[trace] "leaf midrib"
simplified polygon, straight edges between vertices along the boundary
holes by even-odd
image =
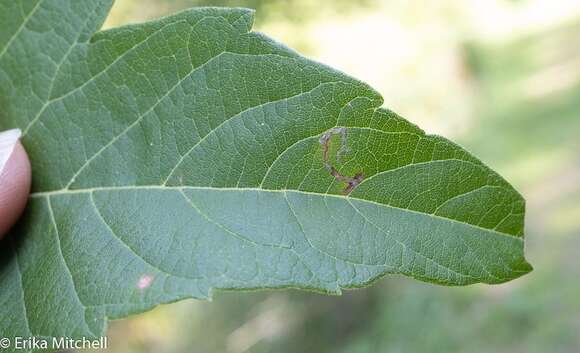
[[[276,189],[252,188],[194,186],[171,186],[149,185],[141,186],[116,186],[100,187],[77,189],[67,189],[52,191],[31,193],[30,198],[36,198],[85,194],[96,192],[144,190],[171,191],[175,191],[180,192],[184,190],[207,190],[229,192],[233,191],[240,192],[265,192],[288,193],[294,193],[324,197],[331,197],[347,201],[354,200],[392,209],[434,218],[443,221],[455,223],[481,230],[491,235],[514,238],[520,241],[524,241],[521,237],[507,233],[500,232],[496,230],[483,227],[469,223],[433,214],[421,212],[414,210],[381,203],[374,201],[348,195],[344,196],[340,195],[291,189]]]

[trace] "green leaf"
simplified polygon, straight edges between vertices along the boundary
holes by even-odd
[[[33,192],[25,216],[0,248],[0,336],[99,336],[105,332],[106,319],[119,318],[186,297],[210,298],[212,289],[302,288],[331,293],[368,284],[386,274],[400,274],[444,285],[506,282],[532,270],[523,257],[524,200],[506,181],[460,147],[441,137],[429,135],[382,106],[382,97],[366,84],[304,57],[261,34],[251,31],[253,12],[245,9],[197,8],[155,21],[96,33],[111,6],[111,0],[48,0],[26,1],[0,0],[0,129],[21,128],[34,170]]]

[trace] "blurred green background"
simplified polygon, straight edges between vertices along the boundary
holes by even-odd
[[[110,324],[110,352],[198,353],[333,352],[344,353],[437,352],[580,352],[580,0],[550,0],[367,0],[363,1],[341,0],[239,0],[117,0],[106,27],[155,18],[192,6],[209,5],[245,6],[257,9],[255,28],[309,56],[342,70],[373,85],[385,98],[385,105],[427,130],[456,140],[512,182],[527,199],[526,251],[535,272],[505,285],[456,288],[439,287],[396,276],[384,278],[370,288],[346,292],[341,297],[328,297],[309,292],[283,291],[248,293],[216,293],[213,303],[190,300],[160,307],[143,315]]]

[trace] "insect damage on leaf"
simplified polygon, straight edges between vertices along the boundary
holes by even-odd
[[[351,177],[340,174],[336,168],[330,164],[329,157],[330,141],[333,135],[340,135],[341,141],[341,146],[336,155],[336,161],[340,163],[342,155],[346,154],[350,151],[347,145],[347,129],[343,127],[335,127],[322,134],[319,140],[320,143],[323,147],[323,162],[325,167],[334,178],[338,181],[346,183],[347,185],[343,190],[343,194],[347,195],[351,193],[354,189],[357,186],[364,180],[364,174],[361,172],[356,173],[353,178]]]

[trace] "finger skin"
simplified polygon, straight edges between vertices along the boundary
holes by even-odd
[[[15,146],[0,176],[0,238],[2,238],[14,224],[22,213],[26,205],[30,191],[31,177],[31,166],[27,154],[19,141]]]

